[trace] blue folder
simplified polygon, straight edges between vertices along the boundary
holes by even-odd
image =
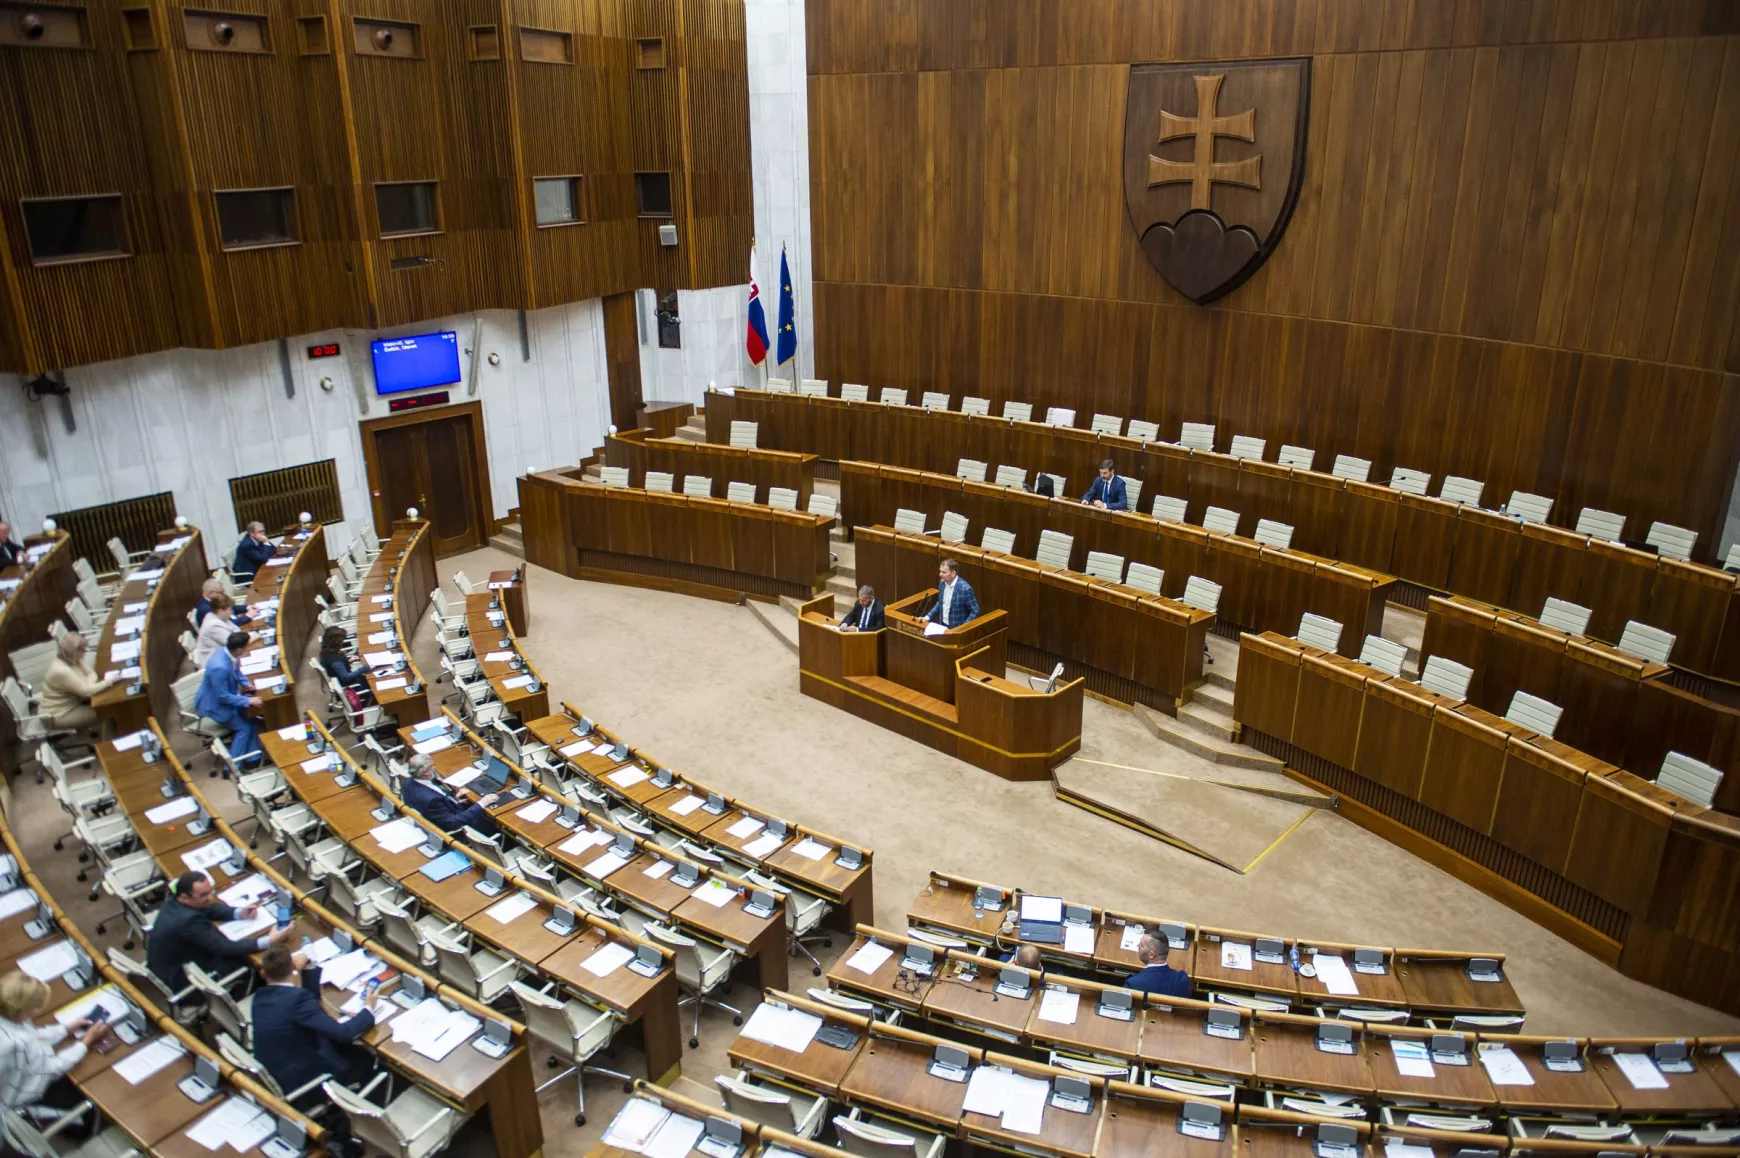
[[[471,867],[470,860],[457,850],[451,850],[425,864],[418,870],[435,882],[440,882],[452,876],[465,871]]]

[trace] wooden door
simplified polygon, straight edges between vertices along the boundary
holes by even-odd
[[[388,535],[392,521],[414,506],[430,521],[437,555],[446,555],[482,546],[488,538],[488,502],[483,489],[488,470],[482,456],[481,414],[474,405],[364,423],[364,439],[378,534]]]

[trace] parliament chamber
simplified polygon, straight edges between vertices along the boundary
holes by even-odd
[[[1727,0],[902,0],[139,0],[0,0],[0,881],[0,1151],[32,1157],[467,1158],[1740,1158],[1740,7]]]

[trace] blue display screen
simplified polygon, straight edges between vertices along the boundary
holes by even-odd
[[[454,384],[461,380],[457,334],[453,331],[380,339],[371,343],[377,394],[384,395]]]

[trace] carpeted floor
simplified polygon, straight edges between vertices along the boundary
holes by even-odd
[[[1312,810],[1244,876],[1054,799],[1049,784],[1013,785],[799,694],[791,649],[749,608],[672,594],[572,580],[529,567],[531,626],[523,645],[558,697],[630,739],[640,750],[720,790],[874,850],[877,923],[895,930],[932,869],[1111,907],[1252,931],[1382,945],[1492,950],[1507,954],[1509,974],[1529,1010],[1529,1033],[1592,1035],[1736,1033],[1740,1021],[1625,978],[1515,912],[1328,811]],[[67,828],[49,792],[27,775],[15,783],[10,818],[32,864],[88,932],[111,905],[87,904],[72,850],[54,853],[50,842]],[[1085,707],[1082,757],[1135,769],[1201,776],[1202,762],[1156,740],[1130,713],[1092,700]],[[589,1125],[574,1127],[574,1084],[569,1078],[540,1095],[548,1156],[580,1155],[595,1141],[623,1095],[609,1079],[587,1084]],[[686,1056],[682,1091],[707,1099],[735,1031],[728,1015],[710,1012],[703,1022],[701,1047]],[[441,561],[443,583],[458,568],[475,577],[517,561],[488,549]],[[1226,815],[1203,819],[1234,830],[1246,805],[1255,819],[1274,811],[1242,793],[1225,792]],[[491,1154],[488,1132],[474,1125],[454,1145],[455,1155]],[[427,622],[416,644],[426,670],[437,670]],[[747,1010],[757,997],[740,985],[727,998]],[[202,779],[218,799],[234,800],[227,784]],[[814,981],[794,962],[793,989]],[[639,1058],[626,1049],[619,1062],[638,1073]],[[119,944],[118,921],[101,940]],[[837,938],[825,966],[845,947]]]

